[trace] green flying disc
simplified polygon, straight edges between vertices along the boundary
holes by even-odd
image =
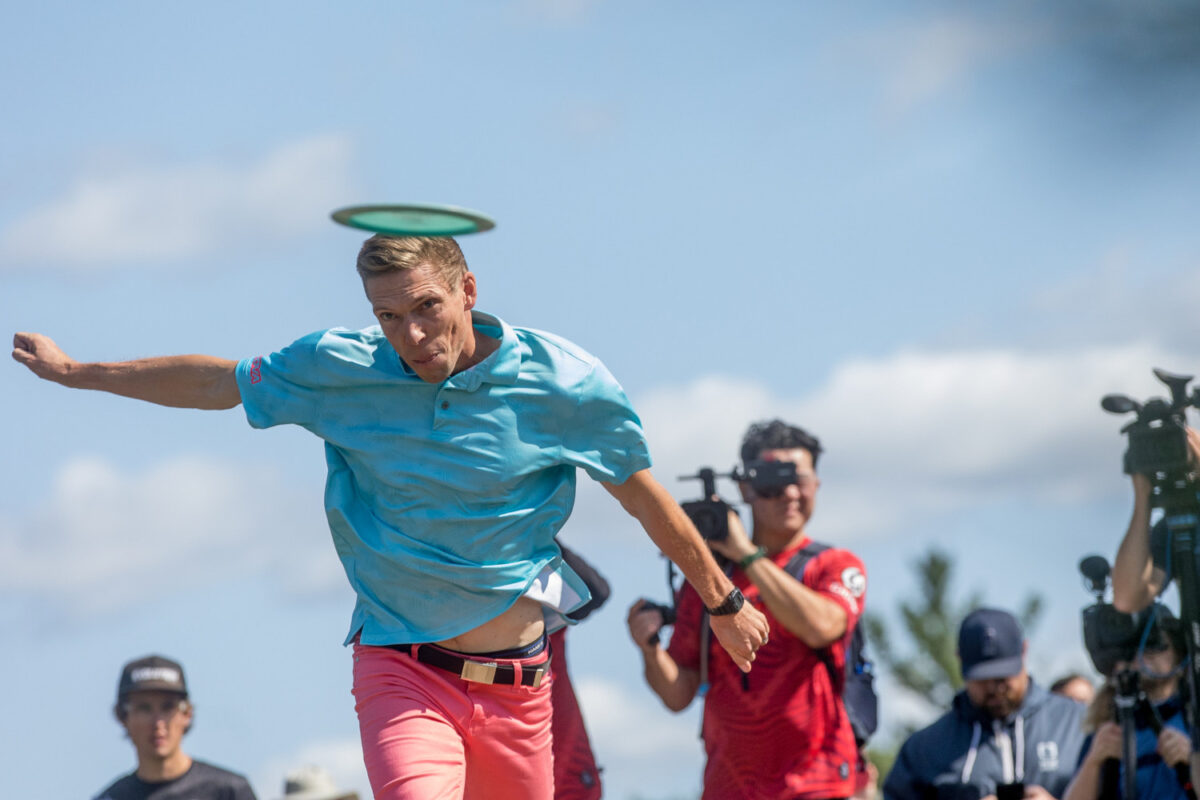
[[[456,236],[486,231],[495,227],[495,222],[479,212],[454,206],[434,205],[409,205],[381,204],[346,207],[333,212],[331,216],[334,221],[347,226],[386,235],[401,236]]]

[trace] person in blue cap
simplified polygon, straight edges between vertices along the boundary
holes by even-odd
[[[1034,682],[1025,668],[1026,642],[1020,623],[1007,611],[983,607],[968,614],[959,627],[958,651],[965,687],[954,698],[951,709],[931,725],[912,734],[903,745],[883,787],[885,800],[1001,800],[1061,798],[1075,770],[1084,738],[1081,726],[1084,708],[1080,703],[1051,693]]]

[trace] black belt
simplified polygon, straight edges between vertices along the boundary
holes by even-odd
[[[478,661],[429,645],[419,645],[415,657],[419,662],[442,669],[457,675],[464,680],[487,684],[500,684],[515,685],[516,670],[520,670],[520,685],[539,688],[549,666],[548,661],[536,666],[523,665],[500,664],[494,661]],[[408,644],[388,645],[389,648],[412,656],[413,645]]]

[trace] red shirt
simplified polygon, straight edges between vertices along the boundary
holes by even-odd
[[[755,800],[838,798],[853,795],[858,752],[850,723],[829,674],[816,652],[783,628],[762,602],[757,589],[740,569],[734,568],[732,579],[749,602],[766,615],[770,626],[769,643],[758,650],[751,673],[743,674],[713,636],[709,641],[708,691],[705,697],[703,732],[707,757],[704,779],[704,800],[751,798]],[[844,672],[846,647],[862,612],[865,595],[865,567],[850,551],[829,548],[810,558],[803,570],[802,583],[842,607],[848,616],[846,636],[828,647],[839,682]],[[681,668],[699,670],[700,624],[703,605],[694,590],[686,583],[679,594],[677,619],[668,652]],[[807,538],[771,559],[782,568],[809,542]]]

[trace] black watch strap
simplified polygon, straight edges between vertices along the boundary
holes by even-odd
[[[745,598],[739,589],[735,587],[724,600],[722,603],[714,608],[707,609],[709,616],[723,616],[737,613],[742,607],[745,601]]]

